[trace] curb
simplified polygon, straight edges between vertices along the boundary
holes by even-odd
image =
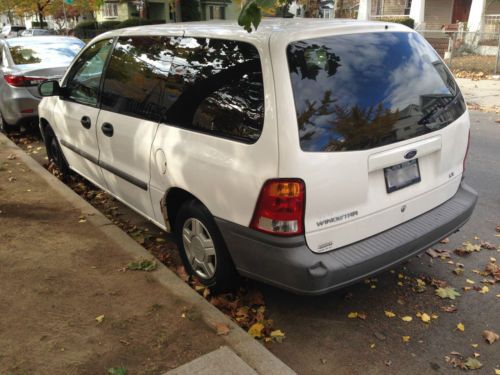
[[[290,375],[297,374],[261,344],[251,337],[241,328],[187,285],[173,272],[160,262],[158,262],[158,268],[150,275],[175,296],[191,305],[200,312],[202,321],[212,329],[216,323],[223,323],[230,327],[230,333],[225,336],[220,336],[233,351],[244,361],[258,373],[264,375]],[[100,229],[105,235],[116,243],[129,254],[136,258],[152,258],[151,254],[110,221],[100,212],[44,168],[3,134],[0,133],[0,146],[5,146],[33,171],[44,180],[71,205],[82,211],[88,221]]]

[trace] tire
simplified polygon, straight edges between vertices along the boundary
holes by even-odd
[[[67,178],[70,172],[69,166],[65,158],[56,136],[49,124],[48,124],[44,129],[44,136],[45,144],[48,160],[53,163],[58,169],[63,179]]]
[[[18,126],[14,126],[9,124],[4,120],[3,116],[0,111],[0,132],[3,133],[7,134],[9,132],[13,130],[15,130],[19,128]]]
[[[206,207],[196,200],[190,200],[183,203],[176,217],[174,229],[176,239],[181,258],[188,273],[196,278],[204,285],[210,288],[212,293],[219,293],[232,291],[238,288],[239,284],[239,276],[232,261],[220,232],[212,216]]]

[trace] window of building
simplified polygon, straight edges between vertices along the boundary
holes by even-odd
[[[208,6],[209,14],[209,19],[212,20],[224,20],[225,18],[225,7],[223,6],[210,5]]]
[[[405,4],[404,15],[409,15],[410,13],[411,8],[412,0],[405,0]]]
[[[107,2],[103,4],[103,14],[105,18],[113,18],[118,17],[118,3],[116,2]]]
[[[255,47],[247,43],[226,40],[188,37],[178,39],[164,98],[163,105],[166,110],[164,118],[165,123],[244,142],[253,143],[258,139],[262,131],[264,116],[264,97],[261,65],[258,52]]]

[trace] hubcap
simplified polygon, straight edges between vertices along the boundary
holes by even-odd
[[[200,278],[209,279],[214,276],[216,267],[216,255],[213,241],[208,231],[201,221],[195,218],[188,218],[184,224],[182,234],[183,243],[187,258],[194,271]]]

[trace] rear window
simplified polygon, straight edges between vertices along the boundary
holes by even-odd
[[[9,48],[12,59],[15,65],[48,64],[55,66],[68,66],[79,51],[85,45],[80,40],[76,39],[65,42],[58,40],[50,43],[48,42],[39,42],[37,41],[23,42],[23,38],[19,41],[9,42]]]
[[[333,36],[294,42],[287,47],[287,55],[299,130],[301,149],[309,152],[351,151],[369,149],[405,140],[441,129],[455,120],[465,112],[466,107],[462,96],[452,76],[436,53],[418,33],[381,32],[376,33]]]

